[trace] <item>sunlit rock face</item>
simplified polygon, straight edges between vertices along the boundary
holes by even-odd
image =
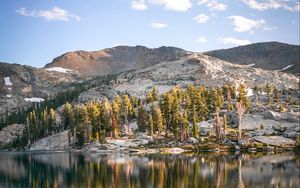
[[[128,70],[136,69],[141,68],[159,63],[159,62],[168,61],[182,57],[189,53],[179,48],[171,47],[149,48],[142,46],[116,46],[118,47],[109,48],[98,51],[89,52],[85,51],[81,51],[69,52],[62,55],[54,59],[51,63],[46,65],[45,68],[49,69],[55,67],[60,67],[76,71],[80,74],[91,75],[104,75],[112,73],[116,73]]]
[[[118,153],[104,154],[94,154],[84,155],[66,152],[60,153],[38,152],[40,153],[0,153],[0,187],[19,187],[22,185],[26,187],[33,187],[33,185],[39,185],[39,187],[53,186],[64,187],[85,187],[93,185],[100,187],[298,187],[300,183],[299,177],[300,173],[299,164],[299,156],[292,153],[275,154],[271,155],[253,154],[232,155],[211,153],[207,154],[153,155],[126,155]],[[48,181],[43,180],[46,176]]]

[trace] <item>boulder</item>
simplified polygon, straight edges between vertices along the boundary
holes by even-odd
[[[257,136],[253,138],[255,139],[255,140],[264,144],[266,144],[272,146],[291,146],[295,145],[296,142],[294,140],[280,136]]]
[[[298,135],[296,131],[287,131],[283,133],[283,136],[287,138],[293,138],[293,139],[297,138],[297,134]]]
[[[195,144],[198,144],[199,142],[199,140],[193,137],[189,137],[188,140],[188,142]]]

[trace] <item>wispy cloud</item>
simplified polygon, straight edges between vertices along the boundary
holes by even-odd
[[[49,10],[36,10],[28,11],[26,8],[22,7],[15,11],[19,14],[23,16],[36,17],[40,17],[45,19],[48,21],[55,20],[64,21],[68,21],[72,18],[78,21],[80,21],[80,17],[76,15],[71,13],[68,11],[58,7],[53,7],[53,9]]]
[[[292,6],[287,4],[287,3],[292,1],[288,0],[264,0],[261,2],[260,2],[256,0],[240,0],[245,4],[249,7],[249,8],[261,11],[272,9],[277,9],[282,8],[291,11],[299,11],[300,9],[300,3],[298,2],[292,2],[295,4]]]
[[[194,20],[198,23],[205,23],[210,19],[207,15],[203,14],[200,14],[198,15],[194,17],[193,16],[193,20]]]
[[[204,37],[199,37],[196,41],[199,43],[207,43],[208,42],[206,38]]]
[[[153,5],[163,5],[166,10],[181,11],[183,12],[186,11],[192,7],[192,3],[191,0],[148,0],[149,3]]]
[[[253,30],[259,28],[263,27],[266,22],[262,19],[258,20],[254,20],[250,19],[240,16],[230,16],[227,18],[231,20],[233,25],[234,25],[234,30],[238,32],[253,32]]]
[[[167,24],[158,22],[153,22],[150,24],[152,28],[159,29],[169,26]]]
[[[135,0],[131,2],[131,8],[135,10],[147,10],[148,8],[145,2],[145,0]]]
[[[220,40],[218,41],[225,45],[245,45],[250,44],[252,43],[248,40],[242,40],[231,37],[226,37],[228,38],[221,38],[217,39]]]
[[[227,5],[226,5],[215,0],[199,0],[198,3],[198,5],[204,5],[210,9],[208,10],[215,11],[225,11],[227,9]]]

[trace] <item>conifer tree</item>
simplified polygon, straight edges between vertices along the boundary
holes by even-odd
[[[279,92],[277,87],[276,84],[273,88],[273,97],[274,101],[278,106],[279,104],[280,99],[279,96]]]
[[[163,119],[161,111],[159,107],[156,107],[154,113],[153,122],[154,120],[154,127],[157,127],[158,134],[161,134],[164,130]]]
[[[143,132],[146,131],[147,125],[147,111],[145,109],[144,105],[142,104],[141,103],[138,109],[138,115],[137,122],[139,130],[139,131]]]
[[[49,112],[48,125],[48,134],[50,134],[50,135],[54,133],[52,132],[56,130],[56,116],[55,112],[53,108],[50,108]]]
[[[92,138],[97,141],[99,141],[100,122],[100,111],[98,107],[96,102],[94,101],[95,102],[91,102],[88,106],[89,117],[90,119],[92,130]]]
[[[84,129],[84,142],[88,142],[89,144],[90,140],[90,136],[91,138],[90,131],[90,127],[89,129],[90,121],[88,114],[87,108],[84,104],[81,109],[81,119],[82,125]]]
[[[159,95],[158,91],[157,86],[154,85],[151,92],[152,101],[157,101],[158,99],[158,93]]]
[[[185,111],[182,116],[181,121],[181,141],[187,140],[189,136],[189,124],[187,112]]]
[[[244,106],[243,107],[242,103],[238,102],[236,103],[236,107],[238,115],[238,140],[242,139],[241,138],[241,129],[242,117],[245,111]]]
[[[154,130],[154,125],[152,116],[151,113],[148,117],[148,121],[149,131],[148,135],[149,133],[149,136],[153,136]]]
[[[271,87],[268,81],[265,87],[265,91],[267,96],[267,105],[270,105],[271,101],[271,95],[270,97],[271,91]]]
[[[120,135],[119,121],[120,107],[118,104],[118,103],[115,99],[112,103],[112,130],[113,136],[114,138],[118,138]]]
[[[128,95],[124,95],[123,98],[121,106],[122,111],[122,115],[124,124],[126,131],[126,133],[130,135],[131,133],[131,128],[129,124],[129,120],[128,118],[129,114],[132,109],[132,105],[131,103]]]

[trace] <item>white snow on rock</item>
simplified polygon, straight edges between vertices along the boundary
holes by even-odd
[[[68,73],[73,72],[73,70],[60,67],[51,67],[53,68],[49,68],[45,69],[48,71],[52,71],[64,73]]]
[[[253,89],[247,89],[247,93],[246,96],[251,97],[249,96],[253,96]]]
[[[31,97],[33,98],[25,98],[24,100],[28,102],[42,102],[46,99],[35,97]]]
[[[7,98],[11,98],[11,95],[7,95],[6,94]]]
[[[288,69],[294,66],[294,64],[290,64],[292,65],[289,65],[281,69],[277,70],[274,70],[278,72],[279,71],[283,71]]]
[[[256,64],[249,64],[245,66],[252,67]]]
[[[11,86],[12,84],[11,80],[10,82],[10,77],[5,77],[4,79],[6,87],[7,86]]]

